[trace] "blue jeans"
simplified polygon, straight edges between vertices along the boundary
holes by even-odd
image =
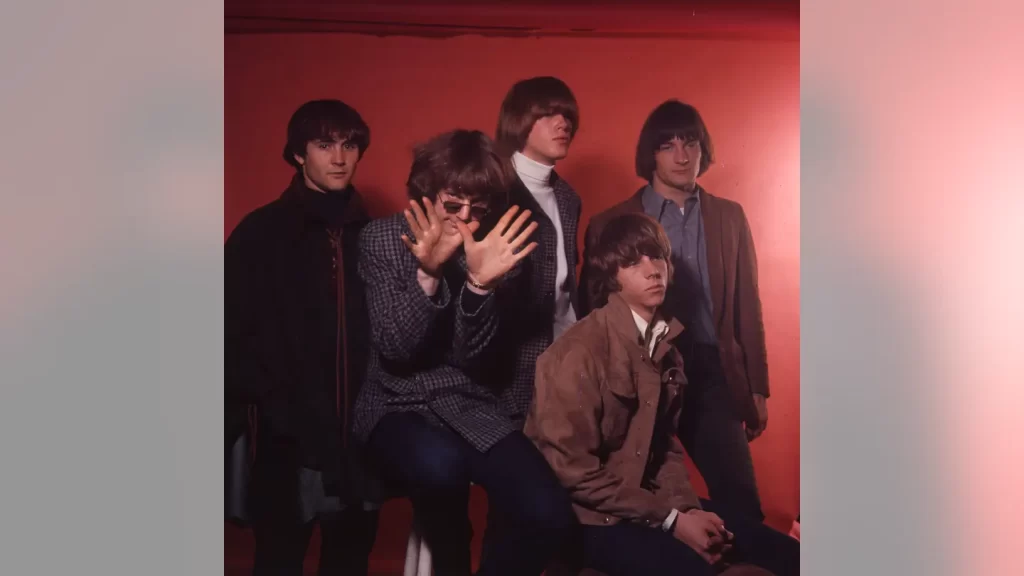
[[[485,453],[479,452],[454,431],[431,423],[416,413],[392,413],[381,419],[369,439],[369,455],[384,482],[400,493],[409,495],[424,538],[431,548],[436,576],[465,576],[471,573],[470,550],[471,530],[468,518],[469,486],[471,482],[481,486],[487,494],[490,518],[494,519],[492,546],[480,566],[479,575],[539,576],[564,545],[575,520],[567,494],[541,454],[520,431],[508,435]]]

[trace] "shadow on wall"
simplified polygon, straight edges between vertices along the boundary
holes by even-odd
[[[638,181],[631,166],[624,166],[620,159],[616,161],[600,155],[593,154],[574,158],[570,155],[571,163],[563,170],[559,170],[560,175],[570,183],[582,199],[582,212],[580,222],[581,233],[585,230],[590,217],[624,200],[633,194],[643,184]]]

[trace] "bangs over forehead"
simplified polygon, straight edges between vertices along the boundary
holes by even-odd
[[[671,280],[673,272],[671,260],[671,245],[665,232],[658,222],[644,213],[624,213],[609,220],[601,232],[587,260],[587,264],[593,271],[593,281],[590,286],[590,295],[596,306],[603,306],[607,301],[609,295],[622,289],[617,280],[618,270],[635,265],[644,256],[653,259],[664,259],[668,266],[668,275]]]
[[[635,162],[636,174],[650,183],[652,179],[655,167],[654,155],[662,145],[676,138],[686,143],[696,142],[700,144],[701,152],[699,175],[703,175],[714,160],[714,151],[711,137],[699,112],[692,106],[676,100],[669,100],[658,106],[647,118],[642,128],[637,144]]]
[[[314,100],[304,104],[292,115],[287,128],[287,138],[283,153],[284,160],[300,171],[301,167],[294,156],[305,157],[306,147],[309,142],[347,141],[357,146],[360,159],[370,145],[370,129],[355,109],[338,100]]]
[[[417,148],[407,184],[409,197],[419,200],[423,196],[435,201],[439,192],[446,190],[452,195],[474,203],[485,203],[492,207],[503,206],[515,176],[509,159],[499,154],[495,149],[492,140],[480,131],[455,130],[437,136]]]

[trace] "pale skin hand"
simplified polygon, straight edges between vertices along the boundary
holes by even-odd
[[[533,242],[516,252],[537,228],[538,224],[534,222],[522,229],[530,214],[529,210],[523,211],[513,223],[513,218],[519,210],[519,206],[513,206],[504,214],[495,227],[485,238],[478,242],[472,237],[473,229],[461,222],[456,222],[465,250],[469,279],[478,284],[491,287],[520,261],[525,258],[537,247],[537,243]]]
[[[763,433],[767,426],[768,419],[767,400],[763,395],[757,394],[752,395],[754,404],[758,414],[759,426],[755,429],[747,427],[746,431],[748,442],[757,438]]]
[[[418,282],[428,296],[433,296],[436,292],[440,282],[441,268],[445,262],[449,260],[463,242],[462,234],[444,234],[443,221],[436,213],[430,200],[424,196],[423,207],[432,207],[424,210],[416,200],[409,200],[410,207],[403,212],[415,242],[403,233],[401,237],[404,244],[421,264],[417,274]],[[471,222],[467,227],[471,235],[479,226],[479,222]]]
[[[676,539],[688,545],[710,564],[715,564],[721,561],[722,556],[732,548],[731,542],[733,535],[725,529],[723,521],[716,514],[697,509],[678,515],[673,531],[673,535]]]

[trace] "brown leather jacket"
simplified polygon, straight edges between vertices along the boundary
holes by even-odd
[[[656,345],[652,358],[645,349],[630,308],[618,294],[612,294],[607,305],[584,318],[555,341],[538,359],[534,399],[523,431],[535,443],[570,494],[577,515],[583,524],[610,525],[624,520],[659,526],[674,508],[682,512],[700,505],[689,482],[682,446],[675,434],[685,382],[680,354],[669,343],[683,328],[675,319],[669,323],[669,331]]]
[[[738,416],[753,428],[759,425],[758,414],[752,399],[754,393],[770,397],[765,335],[758,284],[758,269],[752,234],[741,204],[711,194],[698,186],[701,199],[712,300],[712,311],[716,326],[719,353],[725,378]],[[579,299],[582,313],[586,314],[591,309],[592,272],[587,265],[588,254],[607,222],[615,216],[630,212],[644,212],[641,187],[632,197],[590,218],[586,233]]]

